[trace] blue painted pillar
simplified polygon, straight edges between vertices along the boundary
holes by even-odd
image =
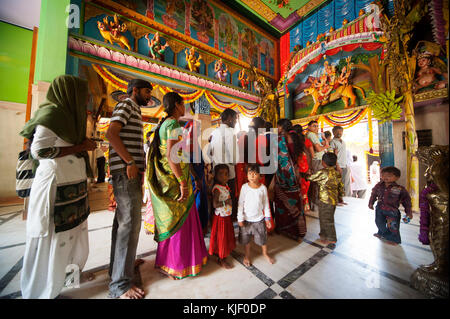
[[[388,121],[381,124],[378,123],[379,147],[380,158],[381,162],[380,167],[395,166],[394,159],[393,136],[393,126],[392,121]]]

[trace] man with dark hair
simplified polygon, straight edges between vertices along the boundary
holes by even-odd
[[[146,81],[138,79],[134,79],[129,82],[127,91],[129,98],[124,99],[115,106],[106,135],[110,143],[109,162],[115,198],[117,203],[112,230],[111,255],[109,273],[111,280],[109,287],[109,293],[112,298],[135,299],[140,299],[144,297],[144,291],[133,284],[136,252],[141,224],[142,190],[142,175],[144,171],[145,160],[143,146],[143,128],[141,112],[140,108],[148,104],[151,98],[152,85]]]
[[[213,168],[219,164],[227,164],[229,168],[229,179],[228,184],[233,202],[233,216],[236,217],[235,179],[236,175],[235,170],[235,166],[237,158],[238,146],[236,137],[234,133],[234,128],[236,124],[238,115],[233,109],[226,109],[221,114],[221,125],[213,131],[211,135],[210,148],[210,152]]]
[[[351,188],[350,171],[347,165],[347,154],[346,145],[342,138],[343,132],[343,128],[340,126],[335,126],[332,130],[334,136],[330,143],[330,147],[334,150],[334,152],[337,156],[337,161],[338,167],[341,171],[342,176],[344,185],[345,196],[351,196]]]

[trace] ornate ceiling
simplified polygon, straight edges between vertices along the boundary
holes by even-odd
[[[312,11],[323,5],[328,0],[222,0],[221,2],[225,4],[242,15],[248,18],[274,36],[279,37],[296,25],[298,22]]]

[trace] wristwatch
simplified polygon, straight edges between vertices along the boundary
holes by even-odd
[[[136,163],[135,162],[133,159],[128,162],[125,163],[127,164],[125,165],[130,166]]]

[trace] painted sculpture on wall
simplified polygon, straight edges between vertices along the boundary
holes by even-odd
[[[265,77],[258,74],[256,68],[252,66],[251,71],[251,76],[256,92],[261,95],[261,99],[259,105],[261,112],[260,116],[265,120],[272,123],[273,127],[276,127],[279,116],[277,107],[278,95],[277,91],[273,89],[272,85]]]
[[[249,80],[248,77],[247,73],[245,69],[241,69],[240,73],[239,71],[238,79],[240,84],[243,89],[248,89]]]
[[[190,47],[192,48],[188,50],[186,47],[185,52],[187,64],[188,69],[192,72],[196,72],[198,73],[199,68],[201,64],[200,61],[202,58],[200,54],[197,59],[195,53],[195,49],[194,47]]]
[[[167,41],[165,45],[161,45],[160,35],[159,37],[159,32],[156,32],[152,40],[149,39],[149,34],[146,34],[145,37],[147,39],[149,48],[149,57],[150,57],[156,60],[163,61],[164,61],[164,54],[166,49],[169,45]]]
[[[228,74],[228,70],[222,59],[220,57],[220,59],[216,61],[214,69],[216,73],[216,78],[220,81],[226,81],[227,76]]]
[[[349,79],[353,65],[350,61],[351,57],[346,58],[347,65],[343,67],[339,76],[337,76],[337,70],[335,66],[329,65],[328,61],[324,61],[324,71],[320,77],[313,80],[311,80],[311,87],[303,89],[306,95],[311,95],[314,101],[314,105],[310,114],[311,116],[316,115],[319,107],[327,104],[340,98],[342,98],[345,108],[356,107],[356,99],[357,97],[354,92],[354,89],[358,89],[362,94],[365,99],[365,91],[360,87],[349,83]]]
[[[422,48],[420,53],[416,52],[417,58],[417,69],[414,81],[413,88],[414,93],[418,93],[419,90],[424,89],[440,89],[445,88],[448,82],[448,73],[446,72],[447,68],[446,64],[439,58],[440,48],[439,44],[432,43],[425,41],[420,42],[425,44]]]
[[[129,41],[123,34],[128,30],[125,24],[120,24],[117,15],[114,15],[114,21],[109,21],[108,16],[103,19],[103,22],[97,20],[97,25],[101,35],[105,41],[111,44],[117,43],[123,48],[128,48],[126,49],[131,50],[130,46]]]
[[[411,285],[415,288],[433,297],[442,298],[448,298],[449,294],[448,260],[449,256],[449,214],[448,207],[449,193],[448,182],[449,168],[448,164],[449,160],[449,146],[433,145],[428,147],[419,147],[417,154],[418,158],[427,166],[425,176],[428,182],[435,185],[434,189],[426,194],[430,214],[429,229],[430,246],[435,259],[432,264],[420,266],[411,276]]]

